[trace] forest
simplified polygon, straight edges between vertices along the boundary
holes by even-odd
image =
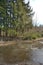
[[[3,37],[4,38],[5,37],[5,38],[9,38],[9,37],[13,39],[13,38],[23,39],[24,40],[30,39],[31,40],[31,39],[36,39],[37,37],[40,37],[43,36],[43,33],[37,32],[38,30],[37,29],[39,29],[40,27],[37,27],[37,25],[36,26],[33,26],[33,20],[32,20],[32,17],[34,16],[34,12],[33,12],[33,9],[31,8],[30,3],[29,1],[26,4],[24,0],[0,0],[0,37]],[[37,30],[35,31],[35,29]],[[41,32],[43,32],[42,30]],[[33,30],[34,30],[34,33]],[[36,29],[37,28],[37,29]],[[35,33],[36,32],[36,33]]]
[[[35,12],[34,13],[33,9],[30,4],[30,0],[28,0],[27,4],[25,1],[26,0],[0,0],[0,65],[43,65],[43,25],[37,26],[37,21],[36,19],[36,23],[34,27],[33,19]],[[36,3],[36,0],[33,0],[33,3],[35,1]],[[39,2],[41,0],[37,0],[39,4]],[[41,5],[39,8],[40,10]],[[35,4],[34,5],[35,7]]]

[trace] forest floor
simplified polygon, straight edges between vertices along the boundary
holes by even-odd
[[[37,47],[37,48],[42,48],[43,47],[43,44],[36,43],[37,41],[40,42],[40,41],[43,41],[43,38],[38,38],[34,40],[18,40],[17,38],[16,40],[13,41],[0,41],[0,63],[1,63],[1,65],[43,65],[43,64],[40,64],[40,63],[36,63],[35,62],[31,60],[31,49],[30,49],[31,47],[36,48]],[[22,60],[27,58],[29,60],[27,61],[26,62],[24,61],[24,62],[18,62],[17,64],[16,63],[15,64],[7,64],[7,62],[10,62],[11,61],[11,62],[14,62],[16,60],[18,61],[18,59],[20,60],[20,59]],[[4,62],[6,62],[6,64],[4,64]],[[3,62],[3,60],[5,61]],[[1,60],[1,59],[3,59]],[[35,44],[34,43],[35,43]],[[16,57],[16,58],[15,57]],[[12,59],[12,60],[11,60]],[[14,61],[13,60],[14,60]],[[3,64],[2,63],[3,63]]]
[[[42,38],[38,38],[33,40],[34,39],[30,40],[18,40],[18,39],[11,41],[0,41],[0,46],[5,46],[14,44],[19,43],[23,43],[21,42],[26,43],[33,43],[39,41],[43,41],[43,36]]]

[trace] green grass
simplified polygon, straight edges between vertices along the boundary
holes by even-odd
[[[29,40],[36,39],[41,37],[41,34],[37,32],[31,33],[33,32],[28,33],[30,32],[26,33],[23,35],[23,40]]]

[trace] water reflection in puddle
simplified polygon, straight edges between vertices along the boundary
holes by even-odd
[[[32,48],[32,60],[35,62],[42,63],[43,65],[43,48],[40,49],[36,48]]]

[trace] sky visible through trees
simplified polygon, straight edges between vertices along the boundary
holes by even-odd
[[[35,24],[36,22],[37,21],[37,25],[41,25],[39,24],[43,25],[43,0],[30,0],[30,4],[35,12],[34,19]],[[38,20],[36,20],[36,19],[37,19]]]

